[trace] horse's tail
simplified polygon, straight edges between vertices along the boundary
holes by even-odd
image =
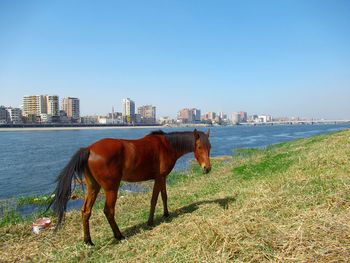
[[[48,207],[46,211],[52,206],[52,208],[57,217],[57,221],[56,230],[60,227],[67,207],[67,204],[71,196],[72,190],[72,182],[74,179],[78,179],[82,182],[82,178],[85,167],[86,167],[90,152],[88,148],[81,148],[75,153],[69,162],[60,173],[56,180],[57,184],[56,188],[54,192],[54,197]]]

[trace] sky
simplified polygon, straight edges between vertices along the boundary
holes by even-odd
[[[185,107],[201,109],[202,113],[210,111],[230,113],[236,111],[246,111],[250,114],[270,114],[274,116],[292,116],[335,119],[350,119],[350,1],[331,0],[237,1],[204,0],[120,1],[34,1],[0,0],[0,105],[19,107],[23,96],[43,94],[76,97],[80,99],[81,115],[106,114],[112,110],[121,111],[123,98],[130,98],[135,101],[136,107],[147,104],[157,106],[157,117],[169,115],[175,117],[178,110]]]

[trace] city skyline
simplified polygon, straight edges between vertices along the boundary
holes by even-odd
[[[212,111],[229,113],[242,110],[252,113],[315,118],[340,119],[350,119],[350,17],[348,13],[350,6],[349,1],[297,1],[239,2],[223,1],[218,3],[210,2],[164,2],[160,1],[131,3],[120,2],[87,3],[82,1],[68,2],[64,1],[56,2],[25,1],[17,3],[2,1],[0,5],[0,33],[2,37],[0,44],[0,105],[20,107],[23,94],[69,94],[81,99],[81,115],[106,114],[113,106],[116,111],[122,111],[121,102],[123,98],[130,97],[140,105],[154,104],[157,108],[157,116],[167,116],[176,117],[177,110],[187,107],[197,108],[204,112]]]
[[[0,106],[10,109],[20,109],[24,116],[29,115],[25,112],[31,111],[38,112],[37,116],[40,117],[41,113],[52,116],[60,115],[57,110],[63,110],[71,118],[77,120],[81,117],[100,117],[104,118],[110,115],[109,119],[114,113],[119,114],[122,116],[130,116],[131,120],[122,120],[123,123],[137,122],[135,118],[145,118],[149,120],[145,122],[140,119],[137,123],[148,123],[151,119],[153,123],[164,118],[169,118],[173,120],[177,120],[186,119],[185,123],[195,123],[199,121],[214,120],[218,117],[223,120],[229,120],[233,123],[246,122],[249,117],[252,123],[254,119],[259,120],[262,118],[265,119],[263,122],[275,120],[282,120],[286,121],[293,120],[306,120],[310,121],[315,120],[348,120],[350,119],[342,118],[334,119],[319,117],[318,118],[305,116],[272,115],[266,112],[261,113],[253,112],[249,112],[249,116],[246,111],[242,111],[232,110],[228,112],[208,111],[202,112],[201,109],[190,107],[184,107],[170,115],[164,115],[156,117],[156,107],[151,104],[138,105],[137,108],[135,101],[129,98],[123,98],[121,102],[121,111],[117,111],[113,105],[110,111],[97,114],[80,114],[80,99],[68,96],[59,99],[59,95],[38,94],[36,95],[26,95],[22,97],[22,104],[17,106],[6,104],[0,104]],[[66,100],[77,100],[77,106],[68,105]],[[77,107],[77,113],[72,113],[72,108]],[[33,102],[28,103],[28,99]],[[233,115],[239,115],[238,118]],[[193,114],[193,118],[189,116]],[[43,109],[38,110],[38,107]]]

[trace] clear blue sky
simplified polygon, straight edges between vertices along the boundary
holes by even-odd
[[[81,114],[104,114],[111,111],[112,106],[121,112],[121,100],[126,97],[132,98],[138,106],[151,103],[157,107],[158,116],[168,115],[175,116],[179,109],[185,107],[197,107],[203,111],[228,112],[244,110],[251,114],[271,114],[275,116],[297,116],[335,118],[350,118],[350,1],[329,0],[279,1],[183,1],[32,1],[0,0],[0,105],[20,106],[23,95],[40,94],[56,94],[60,96],[75,96],[81,99]]]

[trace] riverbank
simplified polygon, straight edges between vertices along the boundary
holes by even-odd
[[[199,169],[194,168],[168,187],[168,198],[170,213],[170,219],[162,219],[162,205],[159,197],[156,213],[156,227],[150,228],[146,227],[151,193],[129,194],[118,200],[116,220],[127,239],[117,243],[113,238],[111,230],[103,213],[103,200],[95,205],[90,223],[92,238],[96,247],[88,247],[83,244],[80,213],[76,211],[67,214],[64,228],[55,235],[52,230],[44,231],[38,235],[31,233],[31,222],[24,222],[0,227],[0,261],[41,261],[136,262],[183,262],[274,261],[293,262],[297,261],[330,262],[346,261],[350,255],[350,130],[346,130],[284,143],[262,149],[252,149],[238,150],[232,160],[214,160],[212,172],[206,175],[201,174]]]

